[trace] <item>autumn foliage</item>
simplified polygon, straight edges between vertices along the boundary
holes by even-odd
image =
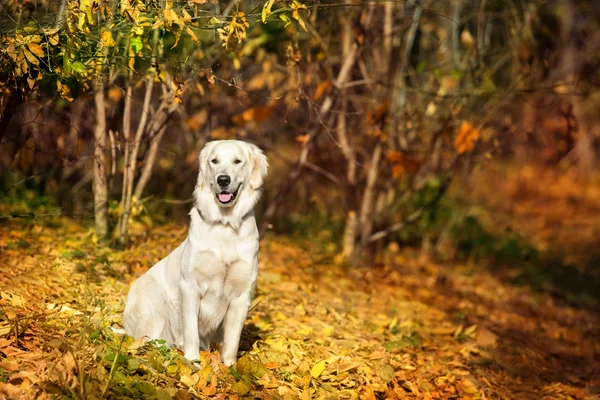
[[[598,396],[598,217],[597,153],[600,68],[598,7],[595,1],[462,1],[304,2],[296,0],[237,1],[63,0],[6,0],[0,7],[0,398],[209,398],[494,399],[499,398],[592,399]],[[250,141],[265,150],[271,166],[257,210],[262,240],[258,292],[246,325],[238,364],[229,370],[219,362],[218,348],[204,353],[198,370],[162,342],[141,343],[117,333],[128,285],[182,241],[198,172],[197,155],[208,140],[234,138]]]

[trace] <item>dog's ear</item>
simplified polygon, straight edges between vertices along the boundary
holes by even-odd
[[[268,166],[268,162],[266,157],[263,152],[260,148],[253,144],[248,144],[249,150],[249,156],[251,167],[250,177],[249,184],[252,189],[257,189],[261,187],[263,183],[263,180],[267,173]]]
[[[206,181],[206,177],[208,164],[208,158],[212,149],[216,143],[216,140],[211,142],[207,143],[201,151],[199,157],[199,172],[197,182],[197,187],[202,187]]]

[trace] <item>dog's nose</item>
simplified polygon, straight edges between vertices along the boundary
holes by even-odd
[[[217,182],[219,186],[224,187],[228,186],[230,184],[231,180],[229,176],[227,175],[219,175],[217,178]]]

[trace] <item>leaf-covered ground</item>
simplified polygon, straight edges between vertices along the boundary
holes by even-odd
[[[361,268],[336,264],[336,247],[324,231],[311,241],[268,236],[261,244],[259,288],[244,331],[239,362],[230,370],[219,362],[218,351],[202,353],[201,369],[193,370],[177,351],[165,348],[161,343],[143,344],[113,333],[109,326],[119,324],[129,283],[176,246],[186,236],[186,227],[172,225],[152,228],[147,237],[137,236],[129,250],[118,252],[96,247],[91,229],[72,219],[33,221],[3,220],[0,224],[0,398],[132,398],[149,399],[188,398],[360,399],[404,398],[427,399],[599,399],[600,385],[600,323],[596,300],[572,301],[540,286],[539,290],[510,280],[524,271],[517,264],[500,270],[472,262],[437,263],[392,244],[380,258]],[[553,197],[550,184],[543,203],[551,217],[565,200],[563,193]],[[569,190],[580,211],[593,206],[594,196]],[[517,210],[528,205],[516,197],[511,200]],[[585,223],[595,225],[599,217],[590,213]],[[527,217],[535,221],[536,210],[530,207]],[[539,231],[528,225],[534,242]],[[579,242],[596,238],[582,234]],[[510,218],[495,210],[505,223]],[[503,188],[505,197],[515,188]],[[517,213],[517,223],[524,215]]]

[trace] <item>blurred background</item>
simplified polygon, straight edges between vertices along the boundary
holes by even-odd
[[[99,240],[120,248],[145,237],[154,225],[175,221],[185,224],[197,173],[197,155],[207,140],[239,138],[256,144],[266,151],[271,166],[258,213],[262,233],[324,239],[336,261],[375,260],[387,251],[414,250],[447,260],[487,258],[530,265],[513,276],[541,284],[556,282],[595,297],[597,277],[600,190],[597,173],[600,41],[600,5],[594,1],[493,0],[300,2],[296,1],[81,1],[6,0],[1,3],[0,92],[0,189],[2,218],[49,219],[62,214],[94,227]],[[562,265],[557,269],[534,267],[543,261]]]

